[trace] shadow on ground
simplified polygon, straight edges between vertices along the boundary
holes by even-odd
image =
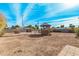
[[[36,34],[30,34],[29,37],[32,37],[37,38],[47,36],[51,36],[51,33],[50,35],[46,35]]]
[[[43,35],[39,34],[30,34],[29,37],[38,38],[39,37],[43,37]]]

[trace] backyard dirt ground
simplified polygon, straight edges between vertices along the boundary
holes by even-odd
[[[42,36],[36,35],[38,36],[31,35],[31,33],[25,33],[27,32],[18,34],[10,33],[4,33],[6,34],[2,37],[0,37],[0,55],[6,56],[4,55],[9,56],[54,56],[58,55],[63,48],[67,45],[76,46],[74,47],[79,47],[79,38],[75,38],[75,33],[51,33],[51,35],[49,36]]]

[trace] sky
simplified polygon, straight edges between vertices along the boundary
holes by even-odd
[[[34,25],[39,23],[40,24],[44,23],[45,22],[46,22],[52,25],[53,26],[58,26],[64,24],[66,26],[70,25],[68,24],[73,24],[77,26],[79,25],[79,4],[77,3],[0,3],[0,13],[1,13],[5,16],[7,25],[10,26],[14,25],[18,25],[22,26],[22,23],[23,21],[23,25],[26,26],[31,24]]]

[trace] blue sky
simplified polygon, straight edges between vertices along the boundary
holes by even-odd
[[[22,15],[23,17],[23,22],[25,26],[30,24],[34,25],[38,23],[39,22],[41,24],[45,22],[46,22],[52,25],[53,26],[58,26],[62,24],[65,24],[63,25],[68,26],[70,24],[79,25],[79,19],[78,21],[79,11],[79,4],[74,3],[76,4],[62,3],[0,3],[0,13],[4,14],[6,18],[7,24],[9,26],[16,25],[17,24],[21,26],[22,26]]]

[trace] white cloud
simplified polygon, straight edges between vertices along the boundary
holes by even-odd
[[[68,24],[73,24],[77,26],[79,25],[79,19],[78,18],[79,16],[74,16],[76,17],[72,17],[61,19],[49,21],[56,25],[60,25],[64,24],[66,27],[70,25]],[[61,21],[62,21],[62,22],[61,23]]]
[[[29,13],[31,13],[31,11],[33,8],[35,4],[29,4],[25,10],[23,14],[23,19],[26,20],[24,19],[28,20],[26,19]]]
[[[59,13],[63,11],[65,11],[69,9],[71,9],[75,7],[78,6],[78,3],[76,3],[74,2],[74,3],[62,3],[59,5],[59,8],[56,9],[56,10],[53,11],[52,3],[50,6],[48,4],[47,9],[48,11],[46,12],[46,14],[40,18],[39,18],[35,20],[38,20],[43,18],[49,18],[49,17],[53,17],[56,16]],[[51,7],[50,7],[51,6]]]
[[[15,3],[11,4],[10,8],[15,16],[16,16],[16,20],[15,18],[16,21],[16,24],[20,24],[21,23],[20,18],[21,14],[20,16],[20,4],[18,3]]]
[[[35,4],[29,4],[26,8],[23,14],[21,16],[20,14],[18,18],[17,16],[17,24],[21,26],[22,26],[22,19],[24,23],[24,20],[27,20],[27,17],[28,15],[31,11],[34,5]]]
[[[76,6],[78,6],[78,3],[64,3],[60,6],[59,7],[61,8],[57,8],[58,10],[53,11],[49,11],[49,13],[48,13],[43,17],[47,17],[46,18],[55,16],[59,13],[66,10],[73,8]],[[53,8],[53,7],[52,6],[52,8]]]
[[[20,12],[20,4],[14,4],[14,6],[16,14],[16,24],[18,24],[22,21],[20,21],[20,15],[21,17]]]

